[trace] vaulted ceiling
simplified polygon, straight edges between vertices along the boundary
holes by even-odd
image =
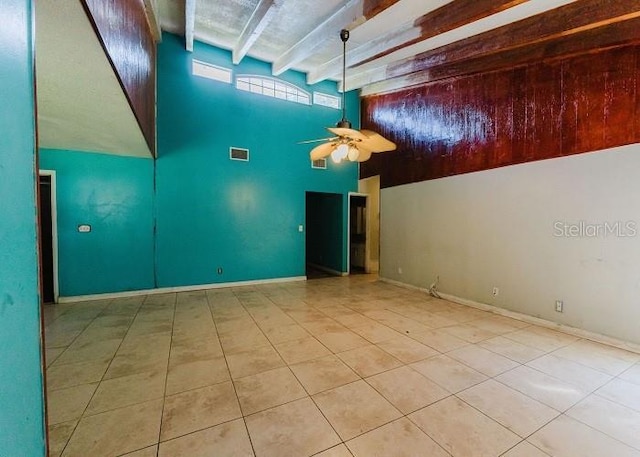
[[[272,63],[272,72],[276,76],[291,68],[306,72],[309,84],[326,79],[340,80],[342,47],[338,33],[343,27],[351,31],[347,57],[347,89],[363,89],[363,94],[387,91],[459,73],[490,70],[501,65],[522,63],[600,48],[637,40],[640,35],[640,1],[633,0],[289,0],[157,0],[160,22],[163,30],[184,35],[186,48],[191,49],[195,40],[232,50],[235,63],[247,55]]]

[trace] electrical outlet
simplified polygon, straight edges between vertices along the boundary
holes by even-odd
[[[563,301],[561,300],[556,300],[555,305],[555,311],[561,313],[563,313]]]
[[[222,275],[223,273],[223,269],[222,267],[218,267],[217,269],[217,273],[218,275]]]
[[[493,296],[498,296],[499,294],[499,288],[497,287],[493,287],[493,292],[492,290]]]
[[[403,271],[401,267],[398,267],[398,274],[403,274]]]

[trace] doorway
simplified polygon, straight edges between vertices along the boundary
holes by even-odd
[[[363,274],[368,272],[368,242],[367,244],[368,216],[367,206],[368,200],[368,196],[364,194],[357,194],[351,193],[349,196],[349,270],[350,274]]]
[[[41,299],[44,304],[57,303],[58,293],[57,260],[57,233],[55,171],[41,170],[39,174],[39,202],[40,214],[39,212],[40,235],[39,240],[41,256]]]
[[[308,279],[312,279],[330,276],[339,276],[344,274],[343,257],[344,226],[343,221],[343,194],[312,192],[306,192],[306,239],[306,274]]]

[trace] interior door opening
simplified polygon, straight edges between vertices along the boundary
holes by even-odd
[[[343,242],[344,238],[343,209],[343,194],[312,192],[306,192],[306,275],[308,280],[330,276],[343,275],[346,268],[343,268]]]
[[[39,176],[39,221],[40,227],[39,246],[41,254],[41,299],[44,304],[49,304],[57,302],[58,293],[57,272],[57,244],[56,221],[55,192],[55,172],[42,171]]]
[[[350,274],[363,274],[368,272],[367,263],[368,256],[367,233],[367,201],[368,199],[366,195],[357,195],[351,194],[349,204],[349,270]]]

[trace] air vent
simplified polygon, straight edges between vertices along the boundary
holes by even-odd
[[[324,158],[320,159],[318,159],[311,162],[311,167],[315,169],[326,169],[327,167],[327,160]]]
[[[249,161],[249,151],[248,149],[232,147],[230,149],[230,159],[233,160],[245,161]]]

